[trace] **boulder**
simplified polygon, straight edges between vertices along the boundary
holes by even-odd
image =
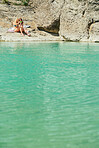
[[[58,34],[60,27],[60,18],[61,8],[63,7],[64,1],[65,0],[40,0],[42,1],[35,0],[37,1],[33,2],[34,3],[30,5],[34,8],[35,8],[35,15],[37,19],[36,20],[37,25],[38,29],[49,32],[53,33],[57,33]]]
[[[60,35],[64,37],[65,40],[80,41],[85,41],[89,39],[89,32],[90,26],[93,22],[93,20],[95,21],[99,20],[99,10],[98,6],[99,2],[96,0],[90,1],[92,0],[75,0],[70,2],[69,0],[66,0],[63,8],[61,13],[60,22]]]
[[[99,22],[95,22],[97,23],[93,23],[90,28],[89,37],[90,35],[89,39],[90,41],[99,42]]]

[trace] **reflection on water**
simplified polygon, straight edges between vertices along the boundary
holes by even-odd
[[[99,142],[99,117],[99,108],[98,110],[99,100],[99,53],[98,44],[74,43],[58,43],[60,42],[52,43],[11,43],[1,42],[0,45],[0,148],[61,148],[94,148],[92,147],[98,148]]]

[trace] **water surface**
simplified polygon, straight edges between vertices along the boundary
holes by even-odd
[[[99,44],[77,43],[62,43],[57,42],[53,43],[35,43],[22,43],[0,42],[0,148],[99,148]]]

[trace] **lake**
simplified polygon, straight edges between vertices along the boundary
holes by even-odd
[[[84,43],[62,42],[36,42],[32,43],[4,42],[0,42],[0,148],[99,148],[99,44],[91,43]]]

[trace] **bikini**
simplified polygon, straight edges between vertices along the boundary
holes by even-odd
[[[18,28],[18,25],[14,25],[14,27]]]

